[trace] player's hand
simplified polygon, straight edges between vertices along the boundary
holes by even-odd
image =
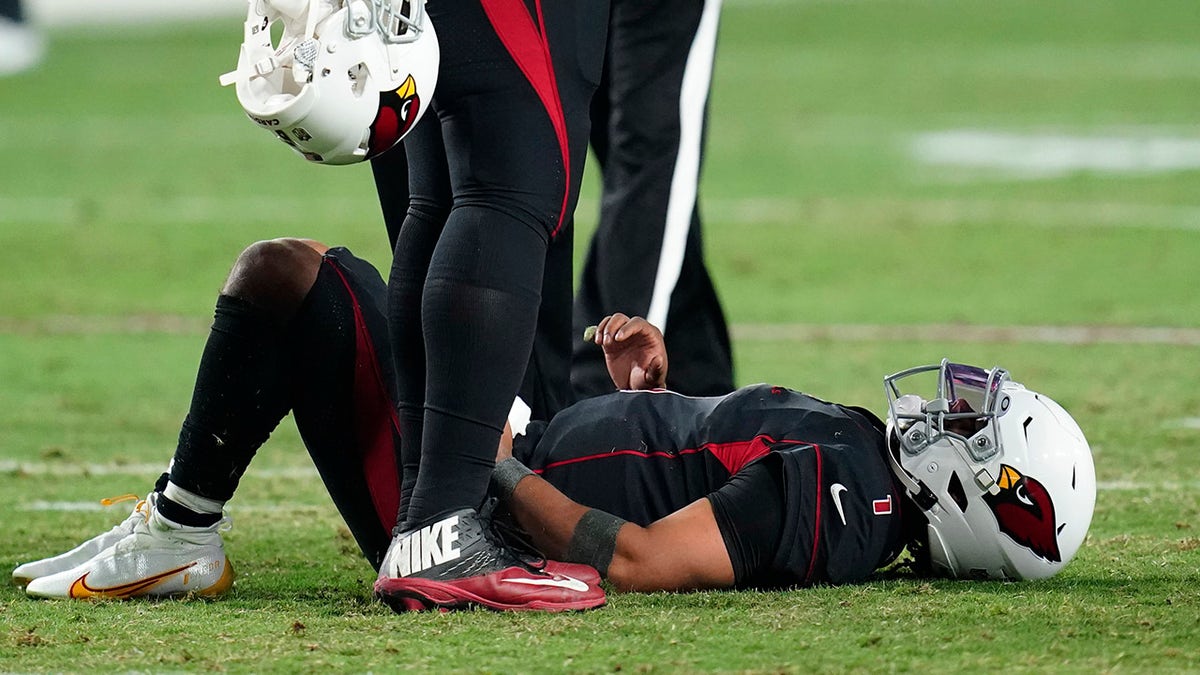
[[[632,317],[619,313],[605,317],[598,325],[593,341],[603,349],[607,366],[614,383],[620,389],[646,389],[661,388],[665,386],[667,373],[667,356],[664,339],[659,329],[641,317]]]

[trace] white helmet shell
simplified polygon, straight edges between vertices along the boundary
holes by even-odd
[[[888,430],[889,454],[894,472],[928,520],[928,551],[934,571],[954,578],[1037,579],[1056,575],[1074,556],[1086,537],[1094,509],[1096,488],[1092,454],[1083,433],[1068,413],[1054,401],[1015,382],[1001,368],[985,369],[942,361],[941,365],[912,368],[884,379],[889,401]],[[912,379],[937,372],[937,389],[922,395],[905,392]]]
[[[396,145],[409,132],[430,105],[437,80],[440,55],[436,33],[424,10],[424,0],[248,0],[248,12],[237,70],[220,77],[223,85],[234,84],[240,105],[251,120],[311,162],[336,165],[355,163],[380,155]],[[271,27],[277,20],[284,24],[278,45],[272,44]]]

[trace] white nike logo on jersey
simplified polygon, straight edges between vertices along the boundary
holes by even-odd
[[[572,577],[564,575],[556,575],[552,577],[522,578],[512,578],[502,579],[501,582],[531,585],[536,586],[549,586],[558,587],[579,592],[585,592],[590,589],[586,583]]]
[[[841,498],[842,493],[846,492],[847,488],[843,485],[839,483],[833,483],[830,488],[834,503],[840,518],[843,525],[847,525],[842,503]]]

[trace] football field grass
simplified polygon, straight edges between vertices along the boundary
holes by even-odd
[[[229,509],[235,523],[225,542],[239,576],[231,595],[217,601],[93,603],[35,601],[0,583],[0,671],[299,671],[927,671],[1200,672],[1200,67],[1200,12],[1194,0],[1029,1],[937,0],[727,0],[723,14],[702,193],[708,259],[734,328],[738,383],[769,381],[884,413],[882,375],[942,358],[1007,367],[1017,379],[1055,398],[1074,414],[1092,444],[1100,487],[1091,532],[1075,561],[1051,581],[986,584],[919,579],[897,570],[857,586],[769,592],[613,595],[600,611],[556,616],[471,612],[398,616],[370,599],[371,571],[338,518],[288,419],[255,459]],[[254,240],[295,234],[346,246],[385,268],[388,251],[368,168],[307,166],[250,124],[216,76],[234,66],[241,23],[234,19],[182,26],[52,30],[49,59],[40,70],[0,84],[0,487],[0,570],[67,549],[121,520],[129,504],[100,509],[99,498],[147,490],[173,451],[217,291],[237,252]],[[597,185],[590,175],[578,214],[580,250],[595,219]]]

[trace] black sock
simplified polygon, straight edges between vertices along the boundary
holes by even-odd
[[[224,501],[230,499],[255,453],[289,410],[289,365],[282,327],[250,303],[235,297],[222,295],[217,300],[213,325],[202,355],[189,413],[183,422],[170,474],[171,481],[180,487],[204,497]]]

